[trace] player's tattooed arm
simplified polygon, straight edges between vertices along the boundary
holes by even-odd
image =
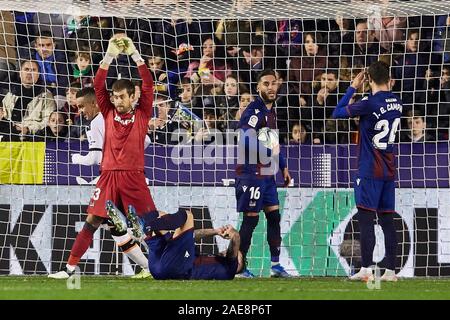
[[[199,240],[206,237],[214,236],[219,234],[219,229],[197,229],[199,230],[195,230],[194,233],[195,240]]]

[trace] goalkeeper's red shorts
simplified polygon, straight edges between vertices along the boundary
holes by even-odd
[[[156,210],[155,206],[148,187],[146,183],[144,173],[140,171],[103,171],[100,176],[95,188],[92,193],[90,201],[88,206],[87,213],[108,219],[107,213],[105,208],[107,200],[111,200],[125,215],[128,213],[128,205],[133,205],[136,210],[136,214],[141,215]]]

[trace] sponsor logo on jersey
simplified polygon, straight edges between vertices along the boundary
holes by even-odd
[[[126,126],[131,123],[134,123],[135,119],[135,115],[133,113],[133,116],[129,119],[125,119],[125,120],[123,119],[118,115],[117,114],[114,118],[114,120]]]
[[[258,122],[258,117],[256,115],[252,115],[249,120],[248,123],[251,127],[255,128]]]

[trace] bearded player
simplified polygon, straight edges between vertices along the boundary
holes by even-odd
[[[276,116],[274,108],[274,104],[277,96],[278,84],[275,71],[271,70],[264,70],[258,75],[257,88],[259,96],[247,106],[241,117],[239,124],[240,132],[239,147],[240,153],[238,157],[240,161],[236,168],[236,182],[235,189],[238,212],[243,212],[243,221],[239,231],[241,240],[240,250],[245,258],[249,249],[253,232],[259,222],[259,213],[263,208],[267,221],[267,240],[269,245],[271,258],[271,277],[291,277],[280,264],[279,260],[281,240],[279,204],[274,172],[271,168],[274,161],[264,164],[260,155],[266,155],[267,159],[278,160],[278,166],[283,176],[286,187],[290,182],[291,178],[284,158],[279,152],[279,145],[270,150],[259,143],[257,136],[261,129],[276,129]],[[246,267],[240,277],[252,278],[254,276]]]
[[[94,87],[98,105],[104,118],[105,130],[101,168],[101,174],[90,200],[85,225],[77,236],[66,265],[66,269],[50,276],[51,278],[63,279],[67,278],[73,273],[81,258],[92,243],[93,235],[102,223],[108,219],[106,208],[106,201],[111,200],[121,209],[127,208],[131,203],[136,208],[137,214],[145,220],[146,215],[157,212],[145,180],[144,169],[144,142],[146,135],[148,122],[152,114],[153,94],[153,79],[143,59],[131,40],[124,34],[116,34],[109,42],[107,52],[94,79]],[[113,60],[122,52],[132,57],[137,66],[142,82],[142,91],[137,108],[132,107],[135,93],[135,86],[130,80],[122,79],[115,81],[112,87],[113,95],[112,103],[105,84],[109,67]]]

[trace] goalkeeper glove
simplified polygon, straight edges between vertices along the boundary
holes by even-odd
[[[124,52],[128,55],[130,55],[133,60],[137,63],[138,61],[143,62],[144,62],[144,60],[141,56],[139,52],[137,50],[132,40],[128,37],[125,37],[119,40],[123,43],[124,48]]]
[[[109,43],[106,54],[102,62],[107,64],[111,64],[113,59],[114,59],[122,52],[123,48],[123,47],[120,46],[120,42],[117,39],[113,38],[109,40]]]

